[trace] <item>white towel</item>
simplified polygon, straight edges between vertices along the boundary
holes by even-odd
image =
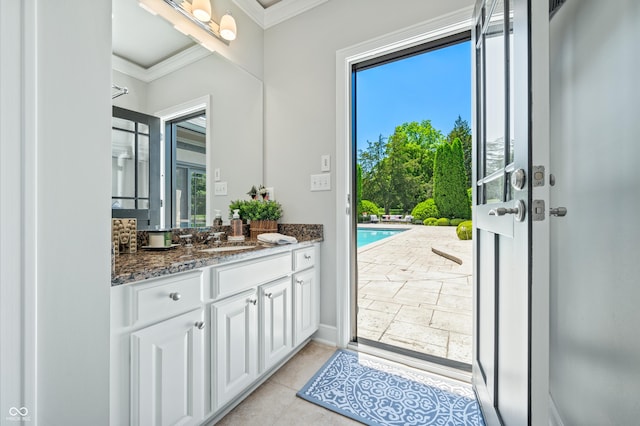
[[[257,236],[258,241],[259,241],[271,244],[290,244],[298,242],[296,238],[278,233],[264,233]]]

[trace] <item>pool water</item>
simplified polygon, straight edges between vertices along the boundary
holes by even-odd
[[[357,247],[359,248],[372,243],[389,237],[395,235],[404,231],[404,230],[377,229],[363,228],[357,228]]]

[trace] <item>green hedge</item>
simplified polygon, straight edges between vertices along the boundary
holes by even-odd
[[[365,212],[367,212],[369,217],[371,214],[380,215],[380,209],[374,202],[367,200],[361,200],[358,213],[360,215]]]
[[[462,240],[471,240],[473,231],[472,221],[464,221],[459,224],[456,229],[456,233],[459,239]]]
[[[436,218],[440,216],[437,207],[433,198],[429,198],[415,206],[411,213],[414,218],[420,221],[424,221],[424,219],[429,218]]]
[[[450,222],[448,218],[439,218],[438,220],[437,218],[436,225],[439,226],[449,226],[450,224]]]
[[[465,219],[461,219],[457,218],[455,219],[451,219],[450,222],[450,226],[457,226],[461,223],[465,221]]]
[[[428,218],[423,221],[423,223],[424,225],[429,226],[435,226],[438,220],[439,219],[433,218]]]

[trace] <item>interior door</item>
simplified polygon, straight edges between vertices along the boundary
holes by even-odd
[[[476,229],[474,236],[475,284],[475,333],[473,371],[474,386],[487,424],[525,425],[530,423],[530,264],[531,211],[530,114],[530,75],[529,70],[530,0],[478,0],[474,13],[474,109],[474,222]]]

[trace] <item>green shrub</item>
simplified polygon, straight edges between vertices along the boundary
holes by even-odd
[[[449,226],[450,222],[448,218],[438,218],[436,222],[436,226]]]
[[[461,223],[465,221],[465,219],[461,219],[457,218],[455,219],[451,219],[450,222],[450,226],[457,226]]]
[[[464,156],[460,140],[456,138],[451,144],[447,143],[438,146],[436,152],[434,162],[433,189],[433,197],[441,215],[448,218],[463,218],[467,219],[471,217],[471,212],[470,205],[468,201],[467,182],[464,165]]]
[[[376,215],[380,215],[380,210],[378,206],[373,202],[368,200],[361,200],[359,207],[359,211],[358,212],[359,216],[366,212],[369,217],[372,214]]]
[[[456,233],[459,239],[462,240],[471,240],[473,231],[472,221],[464,221],[459,224],[456,229]]]
[[[440,216],[436,205],[432,197],[415,206],[411,213],[414,218],[420,221],[424,221],[424,219],[429,218],[436,218]]]
[[[423,223],[424,225],[429,226],[435,226],[438,220],[439,219],[433,218],[428,218],[423,221]]]

